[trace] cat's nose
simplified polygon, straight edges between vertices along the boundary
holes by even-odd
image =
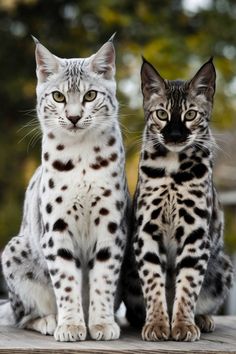
[[[168,143],[180,143],[185,141],[186,139],[186,134],[183,134],[183,132],[177,130],[170,132],[165,138],[165,142]]]
[[[77,115],[78,116],[67,116],[67,119],[73,123],[75,125],[81,118],[81,117]]]

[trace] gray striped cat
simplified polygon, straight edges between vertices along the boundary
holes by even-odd
[[[200,330],[207,332],[214,330],[214,321],[210,315],[216,312],[223,301],[232,283],[232,264],[223,251],[223,215],[213,182],[213,156],[215,143],[209,127],[215,89],[215,70],[212,60],[205,63],[190,81],[170,81],[163,79],[151,64],[144,60],[141,71],[144,112],[146,123],[140,160],[138,182],[134,202],[134,223],[133,238],[130,242],[130,250],[127,254],[124,275],[124,298],[127,308],[127,316],[131,323],[142,326],[142,336],[144,340],[166,340],[170,338],[175,340],[194,341],[200,339]],[[136,255],[131,257],[133,249]],[[135,257],[137,271],[134,261]]]
[[[54,336],[57,341],[74,341],[85,340],[87,333],[87,320],[90,337],[96,340],[110,340],[119,338],[120,330],[114,318],[114,309],[117,305],[117,291],[120,268],[126,240],[126,211],[128,200],[125,172],[125,158],[121,134],[118,121],[118,104],[116,98],[115,65],[115,53],[112,39],[103,45],[96,54],[84,59],[61,59],[52,54],[40,43],[36,40],[37,86],[37,112],[43,135],[42,144],[42,162],[32,178],[27,189],[25,198],[23,220],[18,236],[10,240],[2,255],[2,265],[9,292],[9,302],[0,308],[1,323],[9,322],[10,314],[14,324]]]

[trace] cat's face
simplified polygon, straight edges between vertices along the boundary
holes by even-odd
[[[51,131],[63,134],[76,135],[80,134],[90,129],[103,129],[112,124],[112,120],[116,118],[117,107],[116,94],[116,84],[114,79],[115,69],[115,51],[111,40],[103,45],[97,53],[88,58],[82,59],[62,59],[57,57],[51,53],[40,43],[36,41],[36,57],[37,69],[36,71],[38,80],[37,89],[37,109],[38,115],[43,131]]]
[[[142,86],[144,110],[145,114],[148,138],[150,138],[156,146],[161,145],[171,151],[181,151],[190,146],[196,144],[202,144],[205,138],[204,135],[207,131],[212,108],[214,92],[215,92],[215,80],[216,76],[214,66],[211,60],[204,64],[193,78],[189,81],[170,81],[163,79],[151,64],[144,60],[141,71]]]

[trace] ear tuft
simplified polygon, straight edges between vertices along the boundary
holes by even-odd
[[[202,66],[191,80],[190,79],[189,86],[191,90],[193,90],[196,95],[203,94],[207,97],[208,100],[213,101],[215,90],[216,73],[215,68],[213,62],[213,57],[211,57],[206,63],[202,65]]]
[[[60,66],[60,62],[58,58],[54,55],[45,47],[34,37],[32,36],[36,46],[35,50],[36,66],[36,72],[39,84],[40,83],[46,82],[49,76],[53,74],[58,72]]]
[[[115,34],[114,34],[109,41],[108,41],[99,49],[97,53],[92,56],[91,66],[91,70],[98,74],[102,74],[105,79],[113,79],[115,74],[115,51],[112,40]]]
[[[160,95],[164,94],[165,92],[166,86],[165,81],[154,67],[142,56],[143,64],[142,62],[141,71],[141,86],[143,94],[145,98],[149,98],[151,94],[155,92],[156,93]]]

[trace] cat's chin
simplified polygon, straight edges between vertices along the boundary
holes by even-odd
[[[180,152],[184,150],[188,147],[188,144],[165,144],[165,148],[172,152]]]

